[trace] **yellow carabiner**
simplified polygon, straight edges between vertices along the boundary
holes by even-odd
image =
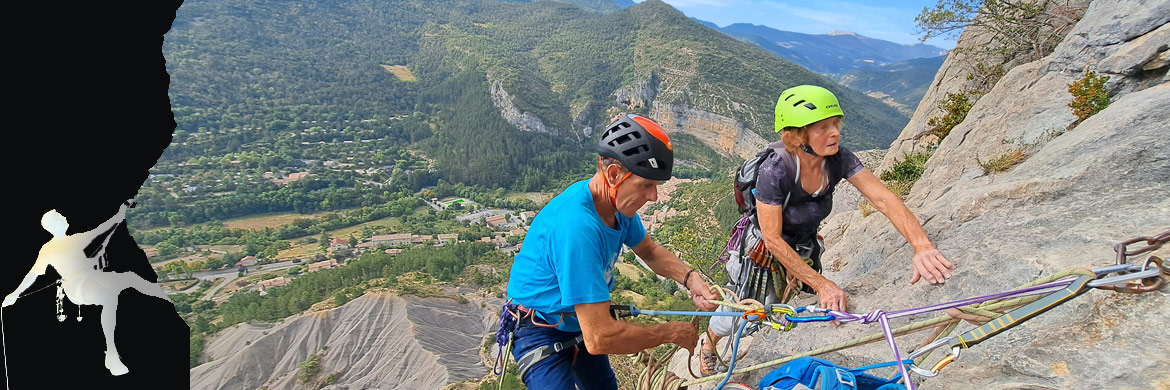
[[[948,355],[933,366],[931,370],[933,373],[937,373],[950,364],[955,361],[956,355],[952,354]]]

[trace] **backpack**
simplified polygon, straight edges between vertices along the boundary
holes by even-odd
[[[731,238],[721,254],[717,263],[726,263],[734,253],[745,253],[756,245],[756,241],[762,240],[762,236],[759,232],[758,221],[755,217],[755,188],[760,165],[776,152],[772,147],[766,147],[754,157],[744,162],[736,171],[732,191],[739,211],[743,215],[734,227],[731,234]],[[744,237],[745,233],[757,233],[752,237]]]
[[[754,192],[759,168],[762,163],[775,153],[775,149],[766,146],[765,149],[757,154],[754,158],[745,161],[737,171],[735,177],[733,192],[737,205],[741,214],[754,214],[755,208],[755,199]]]
[[[744,162],[736,171],[733,186],[733,194],[739,210],[743,216],[733,229],[730,239],[713,267],[721,263],[726,264],[729,273],[735,280],[735,276],[748,271],[740,267],[739,262],[729,261],[732,256],[750,257],[755,256],[762,256],[770,259],[772,256],[763,243],[763,237],[756,214],[756,202],[755,191],[760,166],[774,154],[779,152],[769,145],[752,158]],[[784,160],[784,165],[789,171],[791,177],[796,177],[794,156],[788,153],[781,153],[780,158]],[[763,303],[763,296],[757,296],[760,291],[744,296],[745,290],[740,290],[735,293],[743,298],[756,298]],[[795,248],[801,256],[810,256],[811,252],[820,248]],[[791,192],[786,197],[781,208],[786,208]],[[820,263],[809,264],[820,273]],[[815,292],[808,286],[803,286],[802,290],[809,293]]]
[[[784,390],[803,389],[826,390],[904,390],[905,386],[898,383],[901,378],[900,373],[891,378],[887,379],[864,373],[865,370],[897,364],[892,362],[853,369],[848,369],[825,360],[811,357],[802,357],[791,361],[765,375],[758,385],[758,390]]]

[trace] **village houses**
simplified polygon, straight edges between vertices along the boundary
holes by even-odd
[[[306,273],[314,272],[325,269],[330,269],[342,266],[335,259],[331,259],[329,260],[311,263],[307,265]]]
[[[258,264],[259,259],[253,256],[246,256],[239,261],[234,265],[237,267],[249,267],[254,266]]]

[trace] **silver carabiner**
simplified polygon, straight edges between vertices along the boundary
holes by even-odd
[[[927,377],[932,377],[937,376],[939,371],[951,363],[958,358],[961,352],[961,346],[955,345],[949,352],[949,354],[942,359],[929,370],[919,367],[912,363],[908,364],[909,369],[917,374]],[[937,348],[948,344],[954,341],[956,337],[952,336],[946,338],[937,340],[919,350],[912,352],[907,359],[913,360]]]

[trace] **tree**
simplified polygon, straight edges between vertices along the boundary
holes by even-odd
[[[170,279],[168,275],[169,274],[166,270],[166,267],[158,267],[160,268],[155,268],[155,271],[158,276],[159,280],[168,280]]]
[[[177,277],[190,276],[189,268],[185,262],[181,261],[173,261],[168,263],[163,267],[167,273],[173,275]]]
[[[933,9],[925,7],[915,19],[917,32],[922,34],[921,41],[940,36],[953,37],[968,27],[976,26],[991,32],[993,45],[983,48],[1011,57],[1020,54],[1031,53],[1031,61],[1050,54],[1070,27],[1083,16],[1084,9],[1041,2],[1017,0],[940,0]]]
[[[179,250],[179,247],[169,242],[165,241],[157,244],[155,248],[158,252],[159,256],[165,258],[177,254]]]
[[[515,245],[523,241],[523,240],[525,236],[523,235],[511,235],[507,237],[506,238],[506,242],[511,245]]]
[[[211,270],[216,270],[222,268],[226,263],[221,255],[220,257],[210,257],[204,262],[206,269]]]

